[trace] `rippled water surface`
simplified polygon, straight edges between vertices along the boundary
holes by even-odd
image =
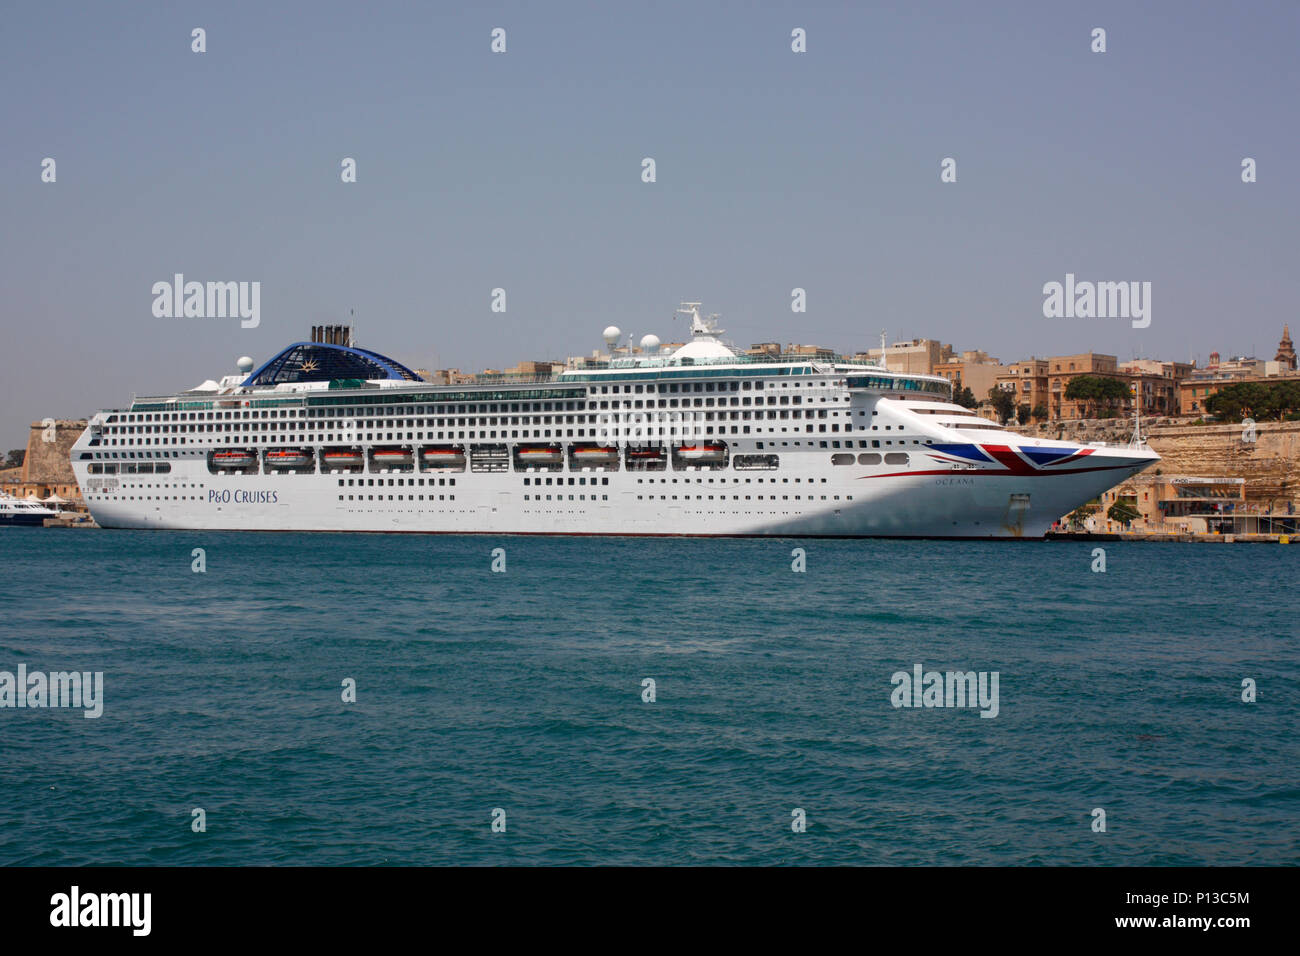
[[[72,710],[0,709],[0,864],[694,864],[1294,864],[1300,861],[1300,755],[1296,741],[1300,639],[1295,607],[1300,547],[1106,544],[1107,573],[1091,573],[1093,544],[244,534],[0,529],[0,671],[103,671],[105,707],[99,720]],[[933,670],[998,671],[1000,713],[983,720],[977,710],[893,708],[891,675],[919,663]],[[1242,703],[1242,679],[1258,682],[1258,702]],[[492,548],[505,548],[506,573],[491,572]],[[807,573],[791,572],[795,547],[806,548]],[[191,832],[191,811],[205,809],[207,832]],[[192,572],[192,548],[206,550],[206,573]],[[1093,808],[1106,810],[1107,833],[1092,832]],[[792,809],[806,810],[807,832],[792,832]],[[505,810],[506,833],[491,832],[492,809]],[[341,700],[344,679],[356,680],[356,703]],[[655,680],[656,702],[642,702],[643,679]]]

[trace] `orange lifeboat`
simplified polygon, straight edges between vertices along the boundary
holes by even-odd
[[[559,445],[543,445],[539,446],[518,447],[516,451],[517,459],[520,464],[526,466],[561,464],[563,458],[562,451]]]
[[[285,448],[267,450],[266,461],[268,466],[276,468],[298,468],[303,467],[311,463],[311,454],[303,449]]]
[[[381,468],[410,466],[413,462],[413,456],[410,450],[402,448],[382,448],[372,451],[372,460],[376,466]]]
[[[711,443],[701,443],[697,444],[685,445],[678,448],[677,453],[680,458],[687,461],[718,462],[724,460],[726,453],[726,448],[723,444]]]
[[[573,460],[579,463],[602,464],[617,461],[619,456],[618,448],[612,446],[577,446],[573,452]]]
[[[362,466],[364,459],[362,453],[359,449],[337,449],[324,451],[322,458],[326,469],[349,468],[358,468]]]
[[[422,449],[421,460],[426,466],[435,467],[452,467],[464,465],[466,457],[462,449],[457,446],[432,446]]]

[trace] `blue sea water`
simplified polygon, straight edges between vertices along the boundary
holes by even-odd
[[[1107,572],[1091,572],[1093,543],[836,541],[172,533],[7,529],[0,531],[0,670],[104,672],[104,715],[88,720],[77,710],[0,709],[0,864],[1294,864],[1300,861],[1298,547],[1105,543]],[[999,672],[999,712],[892,707],[892,674],[924,668]],[[1242,702],[1242,679],[1257,681],[1258,701]],[[192,548],[206,550],[206,572],[192,571]],[[205,810],[207,832],[192,832],[192,809]],[[492,572],[492,549],[505,549],[506,572]],[[806,549],[807,572],[791,571],[796,547]],[[807,832],[791,830],[795,807],[806,811]],[[505,810],[506,832],[492,832],[493,808]],[[1094,807],[1106,811],[1106,833],[1093,832]],[[342,701],[344,679],[356,680],[356,703]],[[656,701],[643,702],[643,678],[655,680]]]

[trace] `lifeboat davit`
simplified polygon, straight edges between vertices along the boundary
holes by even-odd
[[[605,463],[617,461],[619,456],[618,448],[611,446],[578,446],[574,449],[573,458],[576,462],[591,463]]]
[[[266,461],[269,466],[279,468],[296,468],[308,465],[312,461],[309,453],[301,449],[272,449],[266,452]]]
[[[540,465],[561,464],[563,456],[559,446],[536,446],[530,447],[518,448],[516,453],[519,463],[527,465]]]
[[[684,445],[679,448],[677,454],[684,460],[714,462],[721,461],[725,458],[726,450],[724,445],[713,443],[703,443],[705,444]]]
[[[465,455],[462,449],[456,446],[431,446],[423,449],[421,456],[423,463],[428,466],[438,467],[459,466],[465,463]]]
[[[246,449],[227,449],[214,451],[212,457],[212,463],[219,468],[241,469],[255,465],[257,458],[255,453]]]
[[[372,452],[372,459],[376,465],[381,467],[408,466],[412,464],[414,458],[410,450],[398,448],[377,449]]]
[[[359,450],[354,449],[350,450],[341,450],[325,451],[322,456],[326,469],[361,467],[363,463],[363,455]]]

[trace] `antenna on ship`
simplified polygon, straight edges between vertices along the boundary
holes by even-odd
[[[1134,430],[1130,442],[1130,447],[1139,447],[1143,444],[1141,435],[1140,426],[1141,386],[1140,378],[1134,382],[1132,386],[1134,394],[1135,416]]]
[[[880,333],[881,348],[880,367],[883,368],[887,368],[886,355],[886,346],[887,332],[883,328]]]
[[[723,334],[725,330],[718,328],[716,321],[720,315],[716,313],[711,313],[706,317],[702,317],[699,310],[702,302],[687,302],[683,301],[674,314],[690,315],[691,319],[691,331],[694,337],[705,336],[714,337]]]

